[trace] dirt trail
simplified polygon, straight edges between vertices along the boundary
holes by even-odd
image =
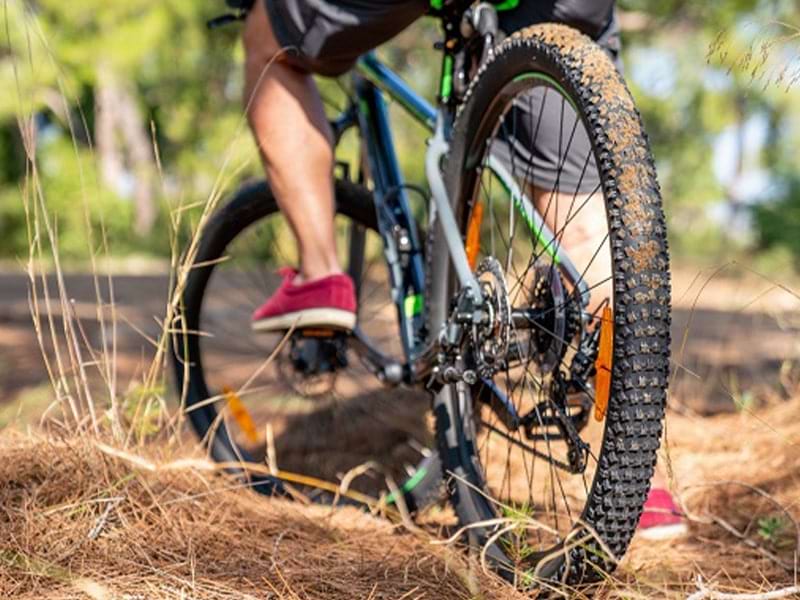
[[[781,378],[789,375],[788,367],[800,358],[800,299],[762,279],[752,277],[744,281],[720,278],[707,282],[709,273],[678,271],[674,281],[673,364],[675,371],[671,392],[672,402],[704,415],[732,411],[735,401],[748,403],[781,389]],[[39,391],[48,381],[29,316],[27,280],[22,274],[0,274],[0,384],[4,390],[5,418],[17,410],[24,410],[28,399],[41,404]],[[160,329],[157,320],[164,312],[168,282],[164,276],[123,276],[114,277],[115,298],[118,314],[118,372],[121,383],[128,381],[147,366],[151,350],[142,334],[156,336]],[[95,321],[96,299],[92,277],[85,275],[66,275],[66,286],[76,314],[81,317],[88,338],[98,344],[99,329]],[[264,357],[253,356],[250,368],[255,368]],[[108,294],[102,281],[103,294]]]

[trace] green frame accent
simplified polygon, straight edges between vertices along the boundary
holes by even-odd
[[[420,467],[414,474],[414,475],[404,482],[399,491],[403,493],[407,493],[413,490],[425,477],[428,471],[426,467]],[[386,503],[392,503],[396,502],[396,497],[394,492],[393,492],[386,496]]]
[[[415,316],[421,314],[424,303],[424,296],[421,294],[406,296],[404,302],[404,314],[410,318]]]
[[[440,87],[440,99],[445,103],[449,101],[452,94],[453,84],[454,61],[453,56],[449,54],[445,54],[443,60]]]
[[[495,9],[498,11],[510,10],[518,7],[520,3],[520,0],[505,0],[495,5]],[[430,0],[430,7],[435,10],[441,10],[444,5],[444,0]]]
[[[495,9],[498,11],[512,10],[518,7],[520,3],[520,0],[505,0],[500,3],[495,5]]]

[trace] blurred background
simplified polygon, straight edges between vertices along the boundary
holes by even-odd
[[[242,53],[238,43],[239,25],[208,31],[205,20],[224,12],[223,0],[133,0],[125,3],[4,0],[0,66],[0,256],[11,260],[28,250],[23,211],[18,195],[25,164],[18,115],[33,114],[45,196],[62,224],[61,251],[64,257],[84,257],[83,212],[75,209],[91,189],[92,225],[105,224],[113,255],[165,256],[169,251],[161,233],[168,212],[180,199],[197,201],[207,197],[232,143],[239,145],[239,156],[255,159],[248,135],[236,136],[241,124]],[[794,24],[800,24],[798,3],[778,0],[731,0],[709,3],[681,1],[620,0],[625,70],[650,134],[669,211],[674,256],[679,259],[713,264],[736,257],[781,274],[800,267],[800,180],[795,170],[795,151],[800,134],[800,86],[793,85],[800,74]],[[421,22],[381,52],[419,91],[433,92],[439,66],[430,51],[436,35],[436,22]],[[422,179],[418,131],[405,126],[398,141],[407,172],[412,179]],[[334,83],[326,84],[326,96],[333,106],[342,101]],[[250,160],[240,175],[258,174],[258,162]]]
[[[26,223],[26,204],[20,200],[26,184],[25,142],[36,146],[40,191],[53,218],[69,292],[79,306],[93,302],[91,258],[98,260],[96,268],[117,275],[117,299],[132,327],[120,342],[119,369],[132,374],[147,361],[141,334],[152,330],[165,305],[175,209],[185,207],[177,238],[178,248],[210,195],[228,192],[242,179],[260,175],[260,166],[241,113],[242,63],[238,24],[209,32],[205,21],[225,11],[223,0],[130,0],[124,3],[99,0],[4,0],[0,14],[0,377],[10,400],[3,421],[26,410],[17,398],[35,399],[48,393],[28,310],[27,279],[22,272],[34,234]],[[771,394],[789,395],[796,375],[798,298],[791,290],[800,269],[800,179],[795,151],[800,141],[799,5],[789,0],[732,0],[713,2],[674,0],[619,0],[625,70],[653,145],[668,214],[675,275],[676,399],[694,411],[714,412],[758,401]],[[436,23],[425,20],[406,32],[379,53],[420,91],[434,91],[439,68],[430,48],[437,38]],[[396,134],[401,160],[410,181],[422,182],[422,129],[398,113]],[[338,81],[324,81],[321,88],[332,111],[346,98]],[[344,144],[343,158],[353,157],[353,140]]]

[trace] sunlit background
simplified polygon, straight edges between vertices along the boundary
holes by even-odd
[[[134,1],[122,3],[87,0],[77,2],[4,0],[0,20],[0,257],[11,262],[28,250],[22,207],[17,200],[25,165],[18,116],[33,115],[44,192],[61,224],[60,248],[65,256],[84,256],[83,203],[89,201],[94,227],[104,226],[114,255],[164,256],[169,251],[161,232],[170,206],[205,200],[227,161],[227,173],[258,174],[258,166],[250,139],[241,121],[239,25],[208,31],[206,20],[226,10],[221,0]],[[673,250],[678,258],[710,264],[734,258],[780,274],[797,267],[800,254],[800,188],[794,166],[800,123],[796,25],[800,20],[796,2],[747,0],[712,2],[626,0],[619,3],[626,73],[645,120],[656,155],[670,219]],[[432,21],[419,23],[381,53],[421,91],[432,90],[439,66],[430,49],[436,38],[436,25]],[[406,122],[399,136],[401,155],[411,178],[421,179],[418,128]],[[344,102],[339,86],[328,81],[323,87],[332,108]]]

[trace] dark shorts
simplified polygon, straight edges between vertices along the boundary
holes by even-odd
[[[338,76],[350,69],[358,57],[389,40],[424,14],[429,6],[429,0],[264,0],[273,30],[280,45],[285,48],[289,61],[299,68],[322,75]],[[522,0],[520,8],[500,13],[501,28],[508,34],[526,26],[544,22],[558,22],[570,25],[582,31],[616,54],[619,49],[619,33],[613,15],[614,0]]]
[[[287,60],[298,68],[324,76],[338,76],[349,70],[360,56],[389,40],[425,13],[429,6],[429,0],[264,0],[276,40],[285,48]],[[593,191],[599,184],[588,139],[582,125],[575,126],[576,114],[556,93],[541,89],[531,93],[507,118],[507,125],[513,124],[514,133],[506,135],[506,151],[498,148],[511,168],[518,172],[523,164],[527,176],[536,186],[572,193]],[[522,0],[518,8],[500,13],[501,28],[507,33],[541,22],[561,22],[577,28],[604,46],[618,63],[619,31],[614,14],[614,0]],[[569,153],[564,151],[567,145],[569,139]]]
[[[424,14],[429,5],[428,0],[264,0],[273,30],[277,40],[286,51],[288,61],[298,67],[324,76],[338,76],[350,69],[359,56],[389,40]]]

